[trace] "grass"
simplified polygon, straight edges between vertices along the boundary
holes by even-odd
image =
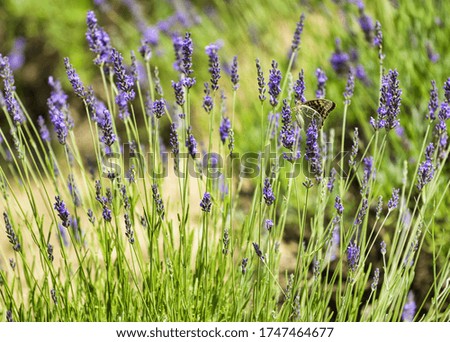
[[[66,105],[64,91],[53,84],[48,102],[58,108],[44,117],[47,124],[52,120],[51,139],[42,138],[42,129],[21,100],[19,83],[13,95],[27,120],[17,126],[8,105],[2,105],[6,125],[2,126],[1,171],[5,236],[0,257],[0,314],[5,320],[34,321],[449,321],[449,284],[450,270],[446,220],[448,182],[446,131],[434,128],[446,122],[445,107],[450,100],[441,91],[447,76],[445,57],[435,64],[425,83],[422,75],[431,63],[420,54],[405,58],[409,40],[393,39],[393,31],[401,38],[409,35],[408,25],[416,14],[427,28],[432,21],[420,11],[411,13],[410,3],[396,9],[384,0],[379,7],[365,9],[381,20],[384,37],[380,60],[378,48],[365,41],[357,22],[358,10],[354,4],[337,5],[330,1],[307,12],[299,50],[287,60],[283,51],[289,51],[299,10],[290,24],[265,28],[275,11],[273,3],[243,8],[235,4],[225,7],[218,1],[213,15],[191,29],[194,44],[193,65],[197,82],[191,88],[185,85],[177,104],[170,81],[181,82],[192,75],[172,69],[167,53],[140,60],[142,81],[133,84],[132,90],[124,83],[131,72],[117,57],[82,71],[98,75],[93,90],[98,104],[85,94],[79,97],[67,92],[80,117],[71,129],[71,111]],[[306,124],[300,128],[295,118],[301,115],[293,86],[298,77],[299,63],[304,70],[307,99],[314,97],[316,68],[321,65],[328,76],[325,96],[338,104],[321,130],[314,129],[317,118],[302,117]],[[214,18],[222,18],[212,35],[236,23],[219,55],[222,63],[238,54],[239,87],[234,89],[229,75],[222,70],[218,90],[213,90],[207,55],[200,49],[216,39],[203,33],[214,28]],[[399,81],[401,102],[400,123],[403,133],[395,129],[373,129],[368,120],[384,102],[380,82],[387,74]],[[328,65],[338,36],[344,49],[357,47],[370,83],[356,82],[353,96],[346,90],[347,74],[337,76]],[[433,121],[427,120],[430,80],[436,78],[443,116]],[[265,101],[259,97],[252,41],[261,43],[261,69],[265,79]],[[204,108],[204,81],[209,83],[212,108]],[[102,13],[116,26],[124,21],[115,11]],[[437,32],[434,44],[445,56],[444,34]],[[273,95],[275,76],[278,66],[281,72],[280,95]],[[291,1],[278,8],[281,18],[294,11]],[[253,36],[239,36],[240,25],[251,25]],[[131,98],[135,97],[122,107],[114,99],[122,93]],[[289,163],[282,154],[294,155],[299,147],[302,157]],[[166,37],[156,49],[170,48],[171,40]],[[164,98],[165,108],[159,113],[155,103]],[[230,118],[230,129],[221,127],[223,117]],[[7,89],[6,67],[2,65],[1,76]],[[243,41],[242,49],[233,51],[235,41]],[[85,49],[83,58],[99,57]],[[284,140],[293,131],[293,146]],[[431,6],[428,10],[436,14],[441,10]],[[354,127],[358,127],[359,139],[354,138]],[[102,15],[97,15],[99,26],[103,26]],[[198,138],[195,154],[192,137]],[[155,87],[159,78],[163,92]],[[127,49],[121,49],[128,64]],[[281,62],[271,67],[272,58]],[[396,119],[391,109],[387,118]],[[416,41],[425,42],[422,33]]]

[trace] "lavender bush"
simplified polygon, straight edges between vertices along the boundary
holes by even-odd
[[[406,93],[401,74],[383,47],[389,37],[383,34],[383,26],[370,17],[362,1],[349,2],[362,41],[372,50],[372,57],[379,70],[378,80],[369,80],[355,52],[345,52],[341,39],[330,43],[336,47],[329,66],[297,70],[304,37],[307,33],[308,15],[299,14],[298,23],[292,22],[292,42],[288,62],[249,60],[235,50],[229,66],[222,59],[221,41],[198,47],[188,24],[195,24],[195,16],[171,18],[185,23],[186,33],[172,33],[170,20],[160,22],[156,29],[147,27],[136,9],[132,11],[143,39],[137,54],[119,50],[94,10],[86,15],[87,50],[102,83],[91,85],[83,83],[69,57],[62,59],[72,91],[65,90],[57,78],[49,76],[48,112],[37,119],[23,104],[13,73],[14,65],[8,56],[0,55],[2,125],[0,135],[2,210],[5,230],[0,257],[0,315],[7,321],[448,321],[450,264],[448,243],[443,242],[442,212],[447,208],[449,183],[446,165],[449,151],[446,121],[450,116],[450,76],[443,84],[430,79],[430,95],[419,120],[425,127],[417,139],[421,149],[414,155],[395,153],[400,141],[408,142],[403,124]],[[322,128],[315,118],[303,117],[304,125],[298,125],[299,106],[308,97],[330,98],[339,105]],[[160,74],[152,54],[157,53],[161,33],[170,31],[173,50],[172,73]],[[360,89],[373,89],[378,106],[353,128]],[[414,294],[416,270],[424,259],[432,277],[422,297]],[[241,63],[254,65],[251,91],[242,85]],[[287,235],[295,235],[295,256],[289,264],[285,243]],[[243,98],[255,104],[251,113],[241,113],[239,103]],[[336,96],[326,89],[330,83],[340,89]],[[196,64],[197,55],[206,55],[207,64]],[[241,125],[251,116],[251,129]],[[68,103],[78,103],[79,114]],[[253,145],[252,152],[241,147]],[[345,83],[332,80],[344,77]]]

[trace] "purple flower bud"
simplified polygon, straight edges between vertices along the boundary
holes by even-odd
[[[236,91],[239,87],[239,80],[238,67],[237,56],[234,56],[233,58],[233,62],[231,68],[231,81],[233,85],[233,89]]]
[[[9,54],[9,60],[11,68],[13,71],[22,67],[24,63],[25,59],[25,56],[24,56],[26,41],[24,37],[19,37],[14,40],[14,44],[12,49]]]
[[[291,109],[287,102],[287,99],[283,100],[282,115],[282,127],[280,131],[280,138],[282,143],[284,147],[292,151],[296,140],[295,134],[292,123],[291,116]]]
[[[159,119],[160,118],[165,114],[166,106],[166,101],[163,99],[159,99],[161,100],[155,100],[152,104],[152,113],[155,117]]]
[[[47,142],[51,141],[50,140],[50,134],[45,122],[44,118],[41,116],[39,116],[37,121],[38,123],[40,136],[41,136],[42,141]]]
[[[443,89],[444,89],[444,93],[445,101],[448,103],[450,103],[450,77],[449,77],[444,84]]]
[[[317,68],[315,73],[317,80],[318,84],[317,82],[316,98],[324,98],[325,96],[325,87],[327,79],[327,77],[325,73],[321,68]]]
[[[265,259],[259,246],[257,243],[253,242],[252,244],[254,248],[255,252],[260,259],[260,260],[264,262]]]
[[[8,239],[12,246],[14,251],[19,252],[21,249],[21,245],[19,242],[18,236],[16,234],[10,222],[7,212],[4,212],[3,214],[5,225],[6,232]]]
[[[266,219],[265,222],[265,229],[269,231],[270,232],[274,225],[273,221],[270,219]]]
[[[301,42],[301,35],[303,30],[305,17],[304,13],[302,13],[299,20],[296,25],[296,27],[293,38],[291,46],[291,50],[294,51],[298,50],[299,47]]]
[[[277,106],[278,102],[278,97],[281,92],[281,87],[280,87],[282,76],[281,77],[281,72],[278,68],[278,63],[274,60],[272,60],[272,68],[269,72],[268,91],[268,92],[270,96],[270,103],[273,107]]]
[[[429,112],[426,116],[427,119],[433,120],[437,119],[435,114],[439,106],[438,91],[437,86],[436,88],[436,83],[433,79],[431,82],[431,88],[429,94],[430,94],[430,98],[428,106]]]
[[[437,63],[440,58],[440,55],[434,51],[434,50],[430,42],[427,42],[426,45],[426,50],[428,58],[432,63]]]
[[[100,65],[107,63],[111,63],[111,56],[112,48],[110,43],[110,39],[108,35],[102,27],[97,24],[97,19],[93,11],[88,11],[86,20],[87,24],[87,28],[86,37],[90,50],[96,54],[95,64]]]
[[[220,72],[221,71],[220,66],[219,60],[218,51],[220,48],[219,44],[215,43],[208,45],[205,49],[205,51],[209,58],[209,67],[208,71],[210,72],[211,77],[210,81],[211,85],[211,89],[214,91],[218,90],[219,86],[218,85],[218,81],[221,77]]]
[[[361,207],[358,212],[357,216],[354,223],[355,226],[358,226],[362,224],[367,212],[368,208],[368,200],[365,198],[363,198]]]
[[[317,179],[320,179],[322,174],[322,164],[319,145],[318,140],[318,129],[315,118],[313,119],[307,129],[306,134],[306,147],[305,156],[309,163],[311,170],[311,172],[315,175]]]
[[[341,216],[342,215],[344,210],[344,205],[343,207],[342,202],[340,196],[336,196],[335,200],[335,204],[334,206],[339,216]]]
[[[374,178],[375,174],[375,170],[373,166],[373,157],[369,156],[371,157],[368,157],[364,158],[363,162],[364,166],[363,177],[361,188],[361,194],[365,194],[368,190],[369,184],[372,178]]]
[[[206,192],[205,192],[202,199],[200,203],[201,210],[205,212],[209,212],[211,211],[212,203],[211,197],[210,193]]]
[[[206,81],[204,84],[205,89],[204,90],[205,95],[203,99],[203,107],[207,113],[210,113],[213,108],[214,104],[212,97],[210,95],[210,90],[209,85]]]
[[[359,15],[358,22],[364,34],[365,38],[367,42],[372,43],[373,39],[373,35],[374,27],[372,18],[367,15],[364,11],[364,4],[361,2],[358,3],[359,11]]]
[[[246,269],[248,262],[248,258],[243,258],[241,262],[241,271],[243,275],[246,273],[247,269]]]
[[[262,69],[260,63],[259,59],[256,59],[257,77],[259,93],[259,98],[261,102],[265,100],[266,98],[265,94],[266,90],[266,86]]]
[[[402,316],[402,320],[406,322],[413,322],[417,307],[415,302],[414,295],[412,291],[409,291],[408,295],[407,300],[403,308]]]
[[[298,76],[298,78],[295,83],[293,89],[294,91],[295,103],[302,103],[306,102],[306,99],[304,94],[305,92],[304,72],[303,69],[302,69]]]
[[[68,78],[76,95],[83,99],[85,99],[87,94],[83,84],[80,79],[78,75],[73,67],[70,63],[68,57],[65,57],[64,60],[65,67]]]
[[[113,146],[112,145],[117,139],[113,129],[112,120],[110,112],[106,109],[103,111],[103,115],[100,119],[99,117],[98,125],[102,131],[102,135],[99,140],[109,147]]]
[[[351,101],[351,98],[353,95],[355,83],[354,82],[354,73],[352,69],[350,69],[348,73],[347,83],[346,86],[344,94],[345,102],[346,105],[349,105]]]
[[[263,196],[265,203],[269,206],[273,204],[276,198],[273,193],[272,186],[271,186],[269,178],[265,178],[263,190]]]
[[[425,153],[425,161],[420,164],[418,171],[418,182],[417,187],[420,192],[424,187],[427,184],[433,179],[434,173],[434,167],[432,163],[432,159],[434,152],[434,148],[435,150],[433,143],[430,143],[427,147]]]
[[[351,242],[347,248],[347,260],[349,268],[353,273],[357,268],[360,256],[360,248],[357,246],[355,241]]]
[[[13,120],[14,124],[17,126],[21,125],[26,119],[24,114],[21,109],[19,104],[15,97],[15,88],[14,84],[15,82],[11,67],[9,61],[8,57],[3,57],[0,53],[0,77],[3,78],[4,88],[4,92],[3,94],[6,107],[9,114]]]
[[[61,200],[60,196],[55,196],[56,203],[55,201],[54,206],[54,208],[57,212],[59,217],[62,221],[62,226],[66,227],[67,229],[70,225],[71,221],[69,212],[64,202],[64,201]]]
[[[112,213],[110,209],[109,209],[105,204],[103,208],[102,215],[103,219],[108,222],[111,222],[112,218]]]
[[[397,208],[398,207],[399,197],[399,190],[401,189],[393,189],[392,196],[390,200],[388,202],[388,210],[391,211]]]
[[[328,179],[327,187],[330,193],[331,192],[332,192],[334,188],[334,184],[336,179],[337,172],[335,168],[332,168],[330,172],[329,181]]]
[[[187,132],[187,136],[186,140],[185,145],[188,149],[188,152],[193,159],[195,159],[197,152],[197,143],[193,135],[192,134],[192,127],[188,127]]]
[[[229,119],[227,117],[223,117],[219,128],[221,142],[224,143],[229,136],[230,131],[231,127],[231,123]]]
[[[153,184],[152,187],[152,191],[154,203],[155,203],[156,211],[160,216],[162,220],[164,220],[165,214],[165,209],[164,204],[159,193],[158,188],[156,184]]]
[[[172,81],[172,86],[174,90],[176,102],[181,108],[183,106],[185,102],[184,95],[183,85],[182,81],[178,82],[176,82]]]
[[[349,55],[341,50],[341,44],[340,39],[336,39],[335,42],[335,50],[330,59],[330,62],[334,70],[338,75],[342,75],[349,71],[349,67],[350,69],[349,62],[350,58]]]

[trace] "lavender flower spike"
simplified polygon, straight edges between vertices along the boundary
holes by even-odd
[[[86,37],[90,50],[96,54],[95,64],[100,65],[111,62],[111,52],[112,48],[110,43],[110,39],[108,35],[103,28],[98,25],[96,16],[92,10],[87,13],[87,19],[86,19],[88,30],[87,28]]]
[[[388,210],[391,211],[397,208],[398,207],[399,197],[399,193],[400,189],[393,189],[392,196],[390,200],[388,202]]]
[[[348,75],[347,82],[344,94],[345,101],[344,104],[349,105],[351,101],[351,98],[353,95],[355,83],[354,84],[355,80],[354,72],[352,68],[350,68]]]
[[[407,299],[407,301],[404,306],[402,314],[402,320],[406,322],[412,322],[414,318],[416,311],[417,306],[416,305],[413,292],[409,291]]]
[[[6,232],[8,239],[12,246],[14,251],[19,252],[21,249],[21,245],[19,242],[18,236],[16,234],[11,224],[7,213],[5,211],[3,214],[5,224]]]
[[[4,88],[4,100],[7,110],[9,114],[12,118],[15,125],[18,126],[25,122],[25,117],[19,104],[15,97],[15,88],[14,84],[15,82],[11,67],[9,61],[8,57],[3,57],[0,53],[0,77],[3,78]]]
[[[229,136],[231,128],[231,123],[228,117],[223,117],[219,128],[221,142],[224,143]]]
[[[84,87],[84,86],[75,70],[72,65],[71,65],[68,57],[65,57],[64,60],[65,67],[68,78],[76,95],[83,99],[85,99],[87,95],[87,93]]]
[[[427,147],[425,153],[425,161],[420,164],[418,171],[418,182],[417,187],[420,192],[424,187],[427,184],[433,179],[434,173],[434,167],[432,163],[432,159],[434,152],[434,148],[435,150],[433,143],[430,143]]]
[[[304,72],[302,68],[301,71],[298,76],[298,78],[295,83],[293,87],[295,102],[297,104],[306,102],[306,98],[304,94],[305,92]]]
[[[211,196],[209,192],[205,192],[202,199],[200,203],[201,210],[205,212],[210,212],[211,210],[212,204],[212,200]]]
[[[293,38],[291,46],[291,50],[294,51],[298,50],[301,43],[301,35],[303,30],[305,17],[304,13],[302,13],[298,22],[297,21],[296,27]]]
[[[431,82],[431,88],[429,94],[430,94],[430,98],[428,106],[429,112],[426,116],[427,119],[434,120],[436,119],[436,112],[439,107],[438,90],[436,86],[436,83],[433,79]]]
[[[190,76],[193,72],[192,65],[193,43],[191,38],[190,33],[187,32],[181,46],[181,70],[185,76],[183,80],[183,85],[188,89],[192,87],[196,83],[195,78],[191,78]]]
[[[295,135],[292,123],[291,116],[291,109],[286,99],[284,101],[283,99],[282,116],[282,127],[280,131],[280,135],[281,141],[284,147],[292,151],[293,148],[295,143]]]
[[[356,269],[358,265],[360,254],[360,248],[356,245],[355,241],[351,242],[347,248],[347,260],[349,268],[353,273]]]
[[[218,82],[221,76],[220,73],[221,70],[219,60],[218,51],[220,48],[219,44],[215,43],[208,45],[205,49],[205,51],[209,58],[209,69],[208,69],[211,75],[210,84],[211,82],[211,88],[214,92],[215,91],[219,89]]]
[[[238,67],[237,56],[234,56],[231,68],[231,81],[233,85],[233,90],[236,91],[239,87],[239,80]]]
[[[272,186],[271,186],[269,178],[265,178],[263,190],[263,196],[264,200],[268,206],[272,205],[274,202],[276,198],[273,193]]]
[[[311,168],[311,172],[316,175],[316,179],[321,179],[322,169],[322,164],[319,145],[318,140],[318,127],[315,119],[313,119],[307,129],[306,134],[306,147],[305,156],[309,163]]]
[[[113,146],[112,145],[117,139],[113,129],[112,120],[110,112],[106,109],[104,109],[103,113],[103,117],[99,118],[98,124],[102,132],[102,137],[100,137],[100,141],[102,142],[109,147]]]
[[[272,69],[270,70],[269,75],[268,88],[269,88],[268,92],[270,96],[270,103],[273,107],[277,106],[278,102],[278,97],[281,92],[281,88],[280,86],[282,75],[281,77],[281,72],[278,68],[278,63],[274,60],[273,59],[271,66],[272,64]]]
[[[61,200],[60,196],[55,196],[56,203],[55,201],[54,206],[54,208],[57,212],[59,217],[62,221],[62,225],[66,228],[70,227],[71,220],[70,218],[70,214],[64,202],[64,201]]]
[[[316,76],[318,84],[317,83],[316,98],[324,98],[325,96],[325,87],[327,79],[327,77],[324,71],[320,68],[319,67],[316,71]]]
[[[197,143],[192,133],[192,127],[189,127],[187,131],[187,136],[186,140],[185,145],[188,149],[188,151],[190,155],[193,159],[195,159],[197,152]]]
[[[258,86],[259,94],[259,98],[262,103],[266,98],[265,94],[266,90],[266,86],[263,73],[259,59],[256,59],[257,77]]]

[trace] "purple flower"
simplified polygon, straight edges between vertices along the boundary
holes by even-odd
[[[60,196],[55,196],[56,203],[55,201],[54,205],[54,209],[57,211],[58,215],[62,222],[62,227],[63,225],[66,229],[70,226],[71,222],[70,215],[64,202],[64,201],[61,200]]]
[[[193,159],[195,159],[197,152],[197,143],[192,133],[192,127],[188,127],[187,132],[187,136],[186,140],[185,145],[188,149],[188,152]]]
[[[224,143],[229,136],[230,131],[231,127],[231,122],[227,117],[223,117],[219,128],[221,142]]]
[[[205,212],[211,212],[212,202],[211,196],[209,192],[205,192],[202,199],[200,203],[201,210]]]
[[[214,91],[218,90],[219,86],[218,85],[218,81],[221,77],[220,72],[221,71],[220,66],[219,60],[218,51],[220,48],[219,44],[215,43],[214,43],[207,46],[206,45],[205,51],[209,58],[209,67],[208,71],[210,72],[211,76],[210,80],[211,84],[211,89]]]
[[[272,68],[269,72],[268,91],[268,92],[270,96],[270,104],[274,107],[278,104],[278,100],[277,99],[280,93],[281,93],[281,89],[280,85],[282,77],[281,72],[278,68],[278,63],[274,60],[272,60]]]
[[[158,188],[156,184],[153,184],[152,187],[152,191],[154,203],[155,203],[156,211],[160,216],[162,220],[164,220],[165,214],[165,209],[164,204],[159,193]]]
[[[171,148],[175,158],[175,161],[177,161],[179,153],[179,142],[176,124],[174,123],[172,123],[170,127],[169,140],[169,145]]]
[[[260,259],[260,260],[264,262],[265,259],[259,246],[257,243],[253,242],[252,244],[254,248],[255,252]]]
[[[361,81],[365,84],[367,85],[371,83],[368,77],[367,76],[364,66],[360,64],[357,64],[355,68],[355,75],[357,79]]]
[[[355,127],[354,130],[353,142],[349,160],[349,166],[353,166],[356,164],[355,160],[358,152],[359,140],[359,132],[357,127]]]
[[[345,74],[349,69],[349,61],[350,59],[349,55],[341,50],[341,44],[340,39],[336,39],[335,42],[335,50],[330,59],[330,62],[335,72],[339,75]]]
[[[425,161],[420,164],[418,171],[418,182],[417,187],[420,192],[424,187],[427,184],[433,179],[434,173],[434,167],[432,163],[432,159],[434,152],[434,148],[435,150],[433,143],[430,143],[427,147],[425,153]]]
[[[365,198],[363,198],[362,202],[361,207],[358,212],[357,216],[354,223],[355,226],[358,226],[362,224],[365,216],[367,212],[368,208],[368,200]]]
[[[344,207],[341,200],[340,196],[336,196],[335,200],[335,204],[334,206],[339,216],[343,215]]]
[[[103,206],[102,215],[103,219],[108,222],[111,222],[112,218],[112,213],[110,209],[105,205]]]
[[[398,117],[400,110],[402,90],[399,88],[398,73],[396,70],[390,70],[388,74],[382,76],[382,85],[380,91],[380,98],[378,110],[377,109],[378,116],[376,120],[371,117],[371,124],[376,129],[384,128],[388,130],[395,128],[399,125]]]
[[[49,142],[50,140],[50,134],[45,122],[44,118],[40,115],[37,120],[39,128],[39,132],[42,140],[46,142]]]
[[[322,164],[319,145],[318,140],[318,127],[315,119],[313,119],[307,129],[306,134],[306,147],[305,156],[308,161],[311,168],[312,174],[316,175],[316,179],[320,179],[322,172]]]
[[[364,158],[363,162],[364,166],[363,177],[361,188],[361,194],[363,194],[368,191],[369,184],[370,180],[374,177],[375,173],[375,170],[373,166],[373,157],[369,156],[371,157],[368,157]]]
[[[16,234],[11,224],[7,213],[5,211],[3,214],[5,225],[6,232],[8,239],[12,246],[14,251],[19,252],[21,249],[21,245],[19,242],[18,236]]]
[[[128,241],[130,244],[134,244],[135,241],[134,236],[134,232],[132,229],[132,225],[129,214],[127,213],[124,214],[125,230],[125,236],[127,237]]]
[[[248,258],[243,258],[241,262],[241,271],[243,275],[245,274],[247,270]]]
[[[93,11],[88,11],[86,20],[87,24],[87,28],[86,37],[90,50],[96,54],[95,64],[100,65],[111,62],[111,53],[112,48],[110,43],[110,39],[108,35],[101,26],[98,25],[96,16]]]
[[[264,183],[263,192],[263,196],[265,203],[269,206],[273,204],[276,198],[273,193],[272,186],[271,186],[269,178],[265,178]]]
[[[379,50],[378,56],[380,61],[382,61],[384,59],[384,55],[382,54],[383,38],[382,30],[381,25],[379,21],[376,21],[375,28],[375,35],[373,40],[373,44],[376,48],[377,46]]]
[[[116,83],[118,90],[118,94],[115,101],[118,105],[119,109],[119,116],[123,119],[129,116],[128,107],[128,103],[134,100],[135,96],[134,85],[134,79],[133,75],[128,75],[125,70],[123,62],[123,58],[121,54],[116,50],[112,48],[112,58],[114,65],[114,71],[116,79]]]
[[[324,98],[325,96],[325,87],[327,79],[327,77],[325,73],[321,68],[317,68],[315,74],[317,79],[317,83],[316,98]]]
[[[382,255],[385,255],[386,253],[386,246],[387,248],[385,241],[382,241],[380,244],[380,251]]]
[[[21,109],[19,104],[15,97],[15,82],[11,67],[9,61],[8,57],[3,57],[0,53],[0,77],[3,78],[4,90],[4,100],[7,110],[13,121],[16,126],[21,125],[26,120],[24,114]]]
[[[160,118],[165,114],[166,106],[166,101],[163,99],[159,99],[161,100],[155,100],[152,104],[152,113],[155,117],[159,119]]]
[[[25,59],[24,53],[25,49],[26,41],[24,37],[19,37],[14,40],[14,44],[12,49],[9,54],[9,60],[12,71],[20,68],[23,66]]]
[[[442,121],[445,121],[449,119],[450,117],[450,104],[447,102],[442,102],[440,108],[440,110],[438,114],[438,118]]]
[[[231,68],[231,81],[233,85],[233,89],[236,91],[239,87],[239,80],[238,67],[237,56],[234,56]]]
[[[182,55],[183,39],[182,37],[178,35],[174,35],[172,38],[172,42],[174,50],[175,56],[175,61],[173,65],[174,69],[177,71],[181,72],[182,68]]]
[[[439,54],[435,52],[430,42],[428,42],[427,41],[426,46],[427,55],[429,59],[432,63],[436,63],[439,60],[440,56]]]
[[[181,46],[181,69],[182,73],[186,76],[183,83],[187,88],[191,88],[195,83],[195,78],[191,78],[190,76],[193,72],[192,65],[193,43],[191,38],[190,33],[187,32]]]
[[[349,105],[351,101],[351,97],[353,96],[354,88],[354,74],[353,69],[350,69],[348,73],[347,83],[346,86],[344,94],[345,102],[346,105]]]
[[[76,95],[83,99],[85,99],[87,94],[83,84],[80,79],[80,78],[73,67],[70,63],[68,57],[65,57],[64,60],[65,67],[68,78]]]
[[[143,40],[139,49],[140,50],[138,50],[144,60],[144,61],[148,63],[150,60],[152,55],[152,51],[149,43],[147,40]]]
[[[412,322],[414,318],[416,311],[417,307],[415,302],[414,295],[412,291],[409,291],[408,295],[407,300],[403,308],[402,316],[402,320],[406,322]]]
[[[185,102],[184,95],[183,84],[180,80],[180,82],[176,82],[172,81],[172,86],[174,90],[176,102],[181,108],[184,104]]]
[[[298,103],[302,103],[306,102],[306,99],[304,94],[305,92],[304,72],[303,69],[302,69],[298,76],[298,78],[295,83],[293,88],[294,92],[295,102]]]
[[[372,18],[365,14],[364,9],[364,5],[362,1],[359,1],[358,4],[359,11],[359,15],[358,22],[364,34],[365,38],[367,42],[371,43],[373,39],[373,35],[374,27]]]
[[[444,89],[444,93],[445,101],[448,103],[450,103],[450,77],[449,77],[444,84],[443,89]]]
[[[426,116],[427,119],[434,120],[436,119],[436,114],[435,116],[438,106],[439,108],[438,90],[436,86],[436,83],[433,79],[431,82],[431,88],[429,93],[430,98],[428,106],[429,112]]]
[[[351,241],[347,248],[347,260],[349,268],[353,273],[357,268],[360,256],[360,248],[355,244],[357,243],[353,241],[352,243]]]
[[[280,138],[282,143],[284,147],[292,151],[294,146],[295,140],[296,140],[291,118],[291,109],[286,99],[283,101],[283,105],[281,113],[282,113],[282,126],[280,132]]]
[[[336,176],[337,172],[335,168],[332,168],[330,172],[330,176],[327,185],[327,189],[328,187],[329,192],[332,192],[334,188],[334,184],[336,179]]]
[[[116,136],[114,133],[113,125],[111,116],[110,112],[106,109],[103,111],[103,115],[100,119],[99,117],[98,125],[100,128],[102,132],[102,136],[100,137],[100,141],[104,143],[106,146],[111,147],[113,143],[117,140]]]
[[[60,144],[65,145],[66,141],[66,138],[68,134],[68,128],[66,122],[66,118],[63,112],[55,106],[53,102],[49,101],[48,102],[48,103],[50,119],[54,127],[55,132],[57,136],[58,140]]]
[[[270,232],[274,225],[273,221],[270,219],[266,219],[265,222],[265,229],[269,231]]]
[[[260,63],[259,59],[256,59],[257,77],[258,86],[259,94],[259,98],[261,102],[265,100],[266,98],[265,94],[266,90],[266,86],[262,69]]]
[[[303,29],[304,25],[304,21],[305,17],[304,13],[302,13],[299,20],[296,25],[296,29],[295,29],[293,38],[292,40],[291,49],[294,53],[299,48],[301,41],[301,36]]]
[[[374,276],[372,281],[371,286],[372,291],[375,291],[377,288],[379,281],[379,277],[380,273],[379,268],[375,268],[374,272]]]
[[[391,211],[397,208],[398,207],[399,197],[399,193],[400,189],[393,189],[392,196],[390,200],[388,202],[388,210]]]
[[[206,81],[204,84],[205,89],[204,90],[205,95],[203,99],[203,107],[207,113],[210,113],[213,108],[214,104],[212,97],[210,95],[210,90],[209,85]]]

